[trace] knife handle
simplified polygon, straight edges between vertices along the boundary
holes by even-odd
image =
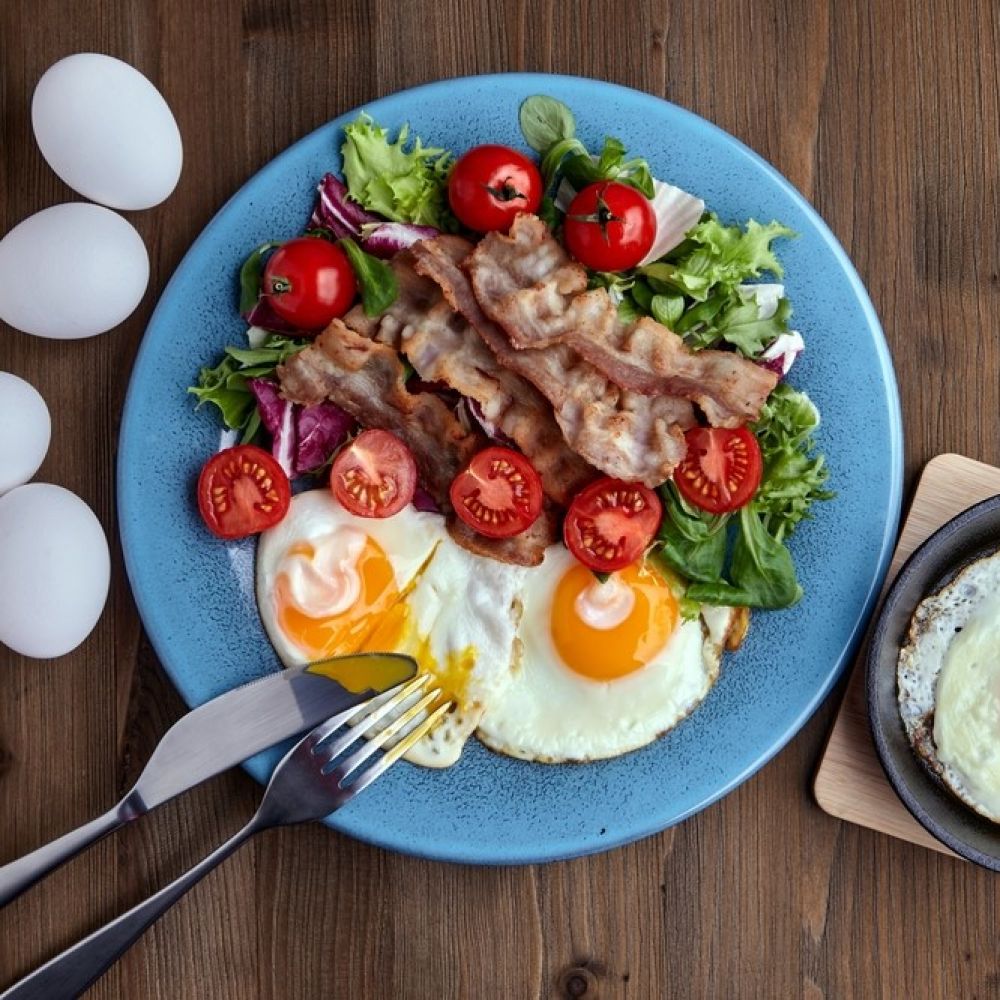
[[[53,869],[67,861],[87,847],[145,812],[145,808],[138,796],[131,792],[111,810],[20,858],[0,867],[0,908],[16,898]]]
[[[49,1000],[81,996],[143,933],[154,922],[194,885],[245,842],[252,835],[267,825],[255,815],[246,826],[196,865],[156,893],[53,958],[0,994],[0,1000]]]

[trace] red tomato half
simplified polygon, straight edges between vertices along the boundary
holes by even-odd
[[[301,237],[286,242],[273,253],[266,263],[263,274],[262,291],[277,314],[291,325],[302,331],[313,332],[323,329],[335,318],[342,316],[350,308],[357,294],[357,286],[353,270],[347,257],[341,249],[323,238]]]
[[[541,175],[535,164],[520,152],[505,146],[488,144],[474,147],[460,157],[453,167],[448,182],[448,199],[453,212],[465,226],[479,232],[497,230],[506,231],[518,213],[535,213],[540,206],[543,192]]]
[[[290,485],[287,475],[272,455],[253,445],[244,445],[223,450],[210,458],[203,467],[198,481],[197,494],[200,513],[208,529],[222,539],[235,539],[258,533],[280,522],[287,512],[290,501]]]
[[[637,189],[619,182],[603,181],[589,185],[579,192],[569,206],[564,225],[564,238],[567,249],[579,262],[595,271],[621,271],[638,265],[652,247],[656,232],[656,218],[650,201]]]
[[[384,430],[375,429],[362,432],[346,447],[339,452],[332,465],[330,483],[333,493],[342,506],[350,512],[363,517],[386,518],[396,514],[412,500],[416,488],[417,472],[413,456],[406,444],[393,434]]]
[[[540,477],[528,459],[516,451],[497,446],[487,448],[475,455],[466,468],[455,477],[450,488],[450,499],[458,517],[482,535],[497,538],[511,537],[522,532],[535,522],[542,510],[543,492]]]
[[[747,426],[735,429],[696,427],[686,433],[687,452],[683,462],[674,470],[674,481],[681,495],[691,504],[712,513],[722,513],[735,510],[743,506],[752,498],[760,483],[762,472],[762,456],[757,440]]]
[[[580,562],[596,572],[613,572],[638,561],[654,537],[662,518],[662,505],[655,493],[643,485],[605,477],[587,487],[572,500],[564,521],[563,532],[565,544]]]

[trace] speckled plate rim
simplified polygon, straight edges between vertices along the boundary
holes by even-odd
[[[979,502],[943,524],[909,556],[893,582],[878,613],[866,659],[866,692],[869,723],[879,760],[892,787],[909,812],[933,836],[963,858],[994,871],[1000,871],[1000,825],[992,824],[950,794],[927,770],[910,749],[898,711],[896,673],[898,653],[917,604],[949,582],[969,562],[992,548],[1000,548],[1000,494]],[[934,804],[955,822],[995,839],[996,851],[992,854],[974,847],[957,832],[933,816],[925,803]],[[994,522],[990,527],[997,532],[992,542],[976,541],[976,532],[987,518]],[[888,683],[891,668],[892,703],[885,709],[883,689]]]
[[[608,837],[587,833],[548,844],[544,838],[529,847],[504,845],[461,847],[446,842],[414,844],[372,825],[358,826],[337,816],[326,820],[331,827],[381,847],[431,859],[474,864],[525,864],[559,860],[601,852],[653,835],[696,814],[738,787],[784,748],[825,699],[854,654],[888,568],[898,528],[901,506],[903,467],[903,437],[899,394],[891,358],[876,312],[853,265],[829,227],[793,185],[759,155],[730,134],[692,112],[661,98],[617,84],[576,76],[534,73],[508,73],[438,80],[378,98],[363,107],[387,107],[398,101],[411,102],[443,89],[486,84],[491,80],[508,81],[542,92],[553,81],[570,86],[599,89],[610,96],[649,107],[651,112],[679,118],[692,130],[721,140],[736,155],[746,159],[786,196],[809,221],[846,280],[861,311],[875,351],[888,414],[888,436],[882,453],[890,475],[875,568],[868,582],[860,612],[840,651],[800,710],[752,761],[686,808],[666,816],[664,808],[651,810],[647,819]],[[131,416],[142,390],[133,376],[127,392],[120,429],[117,480],[119,522],[124,559],[138,610],[153,648],[186,703],[197,704],[183,673],[174,668],[171,650],[158,629],[157,595],[133,558],[126,529],[126,509],[132,499],[128,457],[139,453]],[[148,324],[152,328],[167,305],[186,260],[198,254],[210,231],[247,189],[281,172],[281,160],[330,126],[329,122],[310,132],[264,166],[227,200],[194,241],[166,286]],[[270,774],[266,763],[259,755],[244,766],[258,781],[265,782]],[[135,370],[139,369],[152,344],[146,337],[136,355]],[[347,118],[362,109],[354,109],[338,117]]]

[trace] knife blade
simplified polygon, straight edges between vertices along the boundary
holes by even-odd
[[[47,873],[113,830],[265,749],[337,716],[345,723],[359,705],[413,677],[418,669],[414,659],[398,654],[366,653],[340,657],[271,674],[220,695],[183,716],[163,736],[131,791],[110,811],[19,859],[0,867],[0,907],[6,905]]]

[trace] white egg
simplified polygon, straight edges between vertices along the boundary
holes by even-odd
[[[147,208],[162,202],[175,188],[182,166],[182,140],[174,117],[159,91],[137,69],[111,56],[93,53],[80,53],[63,58],[48,69],[37,84],[32,101],[32,124],[41,152],[56,174],[81,195],[112,208],[131,210]]]
[[[58,657],[72,650],[89,635],[99,618],[107,598],[110,578],[110,561],[107,540],[97,517],[78,496],[61,487],[42,483],[19,486],[0,498],[0,642],[23,655],[39,658]]]
[[[616,756],[649,743],[684,719],[704,698],[717,678],[731,608],[712,615],[714,636],[701,618],[680,620],[672,585],[652,567],[629,567],[602,585],[560,545],[548,549],[543,564],[529,573],[523,596],[524,610],[518,633],[522,650],[508,686],[484,714],[477,735],[488,747],[508,755],[545,763],[592,760]]]
[[[51,431],[50,414],[43,398],[32,385],[15,375],[0,371],[0,495],[28,481],[42,464],[49,446]]]
[[[117,326],[133,312],[145,292],[149,277],[149,259],[140,235],[125,219],[106,208],[85,203],[67,203],[45,209],[20,222],[0,242],[0,319],[18,329],[34,335],[62,339],[89,337]]]
[[[969,564],[947,585],[921,602],[914,611],[906,644],[901,648],[897,668],[897,690],[901,716],[908,739],[916,752],[952,792],[981,814],[1000,823],[1000,657],[1000,551]]]

